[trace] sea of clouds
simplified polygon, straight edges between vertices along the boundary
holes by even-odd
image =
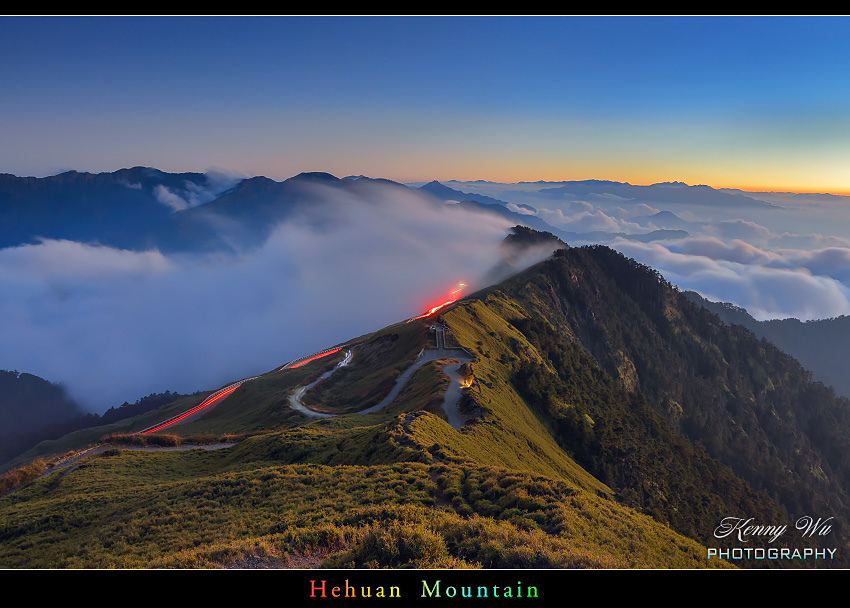
[[[286,362],[419,314],[464,281],[472,288],[499,261],[499,247],[511,224],[500,218],[425,203],[421,194],[377,187],[353,197],[332,192],[333,223],[317,223],[308,214],[280,224],[262,247],[236,255],[165,255],[158,251],[135,252],[56,239],[0,250],[0,334],[4,335],[0,369],[25,371],[65,385],[74,398],[94,412],[155,392],[210,390],[241,378],[269,371]]]
[[[349,195],[331,187],[323,194],[331,203],[320,210],[333,221],[316,221],[309,210],[279,225],[263,246],[235,255],[166,255],[156,250],[137,252],[55,239],[0,250],[0,332],[4,337],[0,369],[25,371],[65,385],[74,398],[94,412],[155,392],[208,390],[270,370],[290,360],[345,341],[423,312],[463,281],[473,290],[481,287],[501,257],[500,245],[512,223],[450,205],[430,204],[422,194],[376,183]],[[679,289],[696,291],[711,300],[732,302],[759,319],[796,317],[805,320],[850,314],[850,217],[842,196],[825,203],[776,198],[777,207],[763,210],[717,209],[682,204],[663,207],[598,195],[589,200],[556,201],[524,191],[513,193],[477,183],[480,192],[509,201],[513,209],[535,214],[563,231],[638,234],[674,227],[652,217],[660,211],[673,211],[689,236],[645,243],[620,237],[594,239],[658,270]]]
[[[729,302],[742,307],[759,320],[791,317],[808,320],[850,315],[850,197],[819,195],[804,196],[770,193],[745,193],[750,197],[770,203],[774,207],[756,208],[715,207],[689,204],[684,194],[680,203],[663,206],[631,201],[612,195],[596,194],[583,200],[557,199],[537,193],[533,184],[509,185],[481,182],[451,184],[456,189],[484,194],[507,201],[512,209],[537,215],[558,229],[578,233],[600,231],[633,235],[664,229],[685,230],[689,236],[645,243],[621,237],[599,238],[569,243],[575,246],[599,241],[659,271],[666,279],[681,289],[695,291],[711,300]],[[664,217],[654,218],[661,210],[675,214],[675,223]],[[539,184],[537,188],[551,188],[551,184]]]

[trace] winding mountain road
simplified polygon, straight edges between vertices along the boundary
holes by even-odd
[[[446,326],[440,322],[430,326],[435,332],[435,348],[422,348],[416,361],[399,376],[389,393],[376,405],[358,412],[364,414],[380,411],[394,401],[416,370],[429,362],[442,359],[454,359],[460,362],[446,364],[443,368],[451,382],[445,393],[442,406],[450,425],[459,431],[466,422],[458,407],[464,384],[458,371],[463,362],[474,361],[474,357],[466,348],[446,347],[445,334]],[[209,450],[230,447],[233,443],[223,443],[214,445],[148,446],[95,445],[69,455],[41,474],[38,479],[61,470],[73,470],[74,465],[83,458],[112,448],[154,451],[197,449]],[[154,433],[198,417],[205,410],[221,402],[245,383],[260,377],[256,376],[240,380],[215,391],[195,406],[184,412],[135,433],[140,434]],[[303,404],[300,399],[306,391],[327,378],[337,370],[352,363],[353,349],[349,348],[344,359],[333,368],[308,385],[297,388],[288,398],[291,407],[310,418],[326,418],[337,415],[314,411]],[[344,345],[327,349],[289,362],[273,371],[296,368],[344,349]],[[429,316],[452,302],[448,302],[406,322]],[[29,486],[33,480],[20,487]],[[17,487],[12,493],[22,489]]]
[[[353,350],[348,350],[345,358],[333,368],[323,374],[316,380],[308,385],[300,387],[293,392],[289,397],[290,406],[297,411],[311,418],[325,418],[333,416],[333,414],[329,414],[317,412],[307,407],[301,402],[301,398],[306,391],[327,378],[338,369],[348,365],[353,357]]]
[[[177,424],[188,422],[197,418],[201,412],[217,404],[231,394],[244,383],[259,377],[255,376],[240,380],[214,392],[197,405],[186,411],[162,422],[137,432],[136,434],[146,434],[158,432]],[[345,346],[331,348],[303,357],[293,360],[274,370],[278,371],[297,368],[316,360],[341,351]],[[345,360],[338,367],[350,361],[351,350]],[[315,382],[325,378],[337,368],[335,368]],[[310,387],[303,387],[302,392],[306,389]]]
[[[362,414],[378,412],[392,402],[415,371],[427,362],[439,359],[458,359],[461,363],[474,360],[471,353],[462,348],[446,348],[444,334],[446,327],[443,323],[435,323],[430,327],[436,331],[435,340],[436,348],[425,348],[421,351],[417,360],[399,377],[388,395],[377,404],[360,412]],[[174,425],[196,419],[201,412],[219,403],[232,393],[245,382],[258,378],[256,375],[231,384],[211,394],[200,403],[189,410],[157,424],[137,432],[137,434],[146,434],[158,432]],[[331,375],[334,371],[350,363],[353,351],[349,349],[344,360],[310,384],[296,389],[289,397],[290,407],[311,418],[325,418],[335,415],[314,411],[303,404],[301,398],[306,391]],[[457,402],[460,396],[460,388],[452,385],[446,392],[443,408],[453,428],[462,428],[463,418],[458,411]],[[293,360],[275,369],[274,371],[297,368],[345,349],[347,344],[323,350],[313,354]],[[406,320],[405,323],[435,315],[439,311],[457,302],[457,293],[466,285],[460,283],[458,288],[451,292],[451,299],[430,309],[426,313]],[[451,380],[460,384],[460,377],[457,373],[458,366],[449,365],[445,367]]]
[[[377,404],[357,413],[362,414],[374,413],[383,409],[393,402],[411,377],[419,368],[429,362],[442,359],[457,359],[459,363],[444,366],[444,370],[450,378],[450,385],[445,394],[442,406],[450,425],[457,430],[463,427],[465,420],[459,410],[458,405],[462,390],[463,380],[458,372],[459,366],[475,358],[464,348],[446,348],[445,343],[445,326],[441,324],[434,324],[436,348],[424,348],[420,353],[418,359],[399,376],[389,393]],[[306,391],[328,377],[342,365],[342,363],[309,385],[298,388],[289,397],[290,407],[312,418],[328,418],[336,414],[316,412],[303,404],[300,400]],[[351,350],[343,363],[347,365],[351,357]]]

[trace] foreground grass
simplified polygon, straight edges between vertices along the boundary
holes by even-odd
[[[644,516],[566,483],[535,475],[496,468],[410,462],[366,466],[356,465],[284,464],[272,461],[243,462],[230,449],[213,452],[150,452],[110,450],[68,472],[54,474],[0,501],[0,567],[55,568],[220,567],[235,563],[247,555],[266,556],[288,563],[333,567],[705,567],[704,549]],[[268,440],[262,437],[245,440],[240,446]]]

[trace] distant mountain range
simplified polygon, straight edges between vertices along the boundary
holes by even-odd
[[[435,180],[420,187],[420,190],[428,192],[442,200],[469,201],[477,202],[487,205],[505,205],[508,203],[485,195],[464,192],[451,188]]]
[[[730,547],[712,534],[724,517],[750,517],[760,524],[793,526],[799,517],[834,518],[836,530],[825,536],[783,538],[783,547],[839,549],[835,562],[770,560],[773,567],[847,566],[850,512],[850,403],[813,378],[804,365],[839,385],[850,320],[757,322],[742,309],[678,291],[659,272],[603,245],[570,246],[569,241],[614,237],[608,233],[569,234],[492,198],[477,196],[433,182],[416,189],[387,180],[306,172],[281,182],[262,177],[230,180],[194,173],[174,174],[140,167],[105,174],[67,173],[42,179],[0,176],[1,247],[37,242],[38,238],[68,239],[134,249],[156,247],[166,252],[235,251],[261,245],[278,223],[294,218],[317,228],[344,220],[328,212],[330,200],[368,202],[387,193],[419,197],[422,204],[493,214],[518,225],[505,240],[497,282],[428,314],[328,345],[327,358],[306,358],[304,367],[279,367],[241,382],[219,404],[150,437],[164,442],[242,440],[226,450],[149,452],[111,447],[50,478],[0,477],[16,495],[0,498],[0,564],[7,568],[108,567],[215,567],[257,561],[276,566],[460,568],[694,568],[729,565],[707,556],[707,547]],[[109,434],[134,434],[195,409],[209,393],[179,396],[167,393],[115,408],[88,426],[31,448],[8,463],[17,465],[87,447]],[[551,188],[548,195],[563,198],[607,193],[655,204],[664,196],[719,205],[770,206],[745,196],[676,182],[642,187],[590,180]],[[17,411],[66,420],[77,411],[60,388],[33,376],[3,371],[0,394],[14,397],[4,422],[10,429]],[[470,356],[457,370],[464,383],[453,403],[446,398],[453,383],[445,359],[431,361],[406,375],[424,352],[449,346]],[[621,237],[646,240],[686,234],[687,222],[670,212],[638,217],[640,225],[671,228]],[[516,273],[515,257],[545,253],[545,259]],[[290,406],[298,393],[322,418]],[[764,568],[767,560],[740,560],[733,565]],[[392,395],[382,411],[360,414]],[[449,423],[449,409],[463,419],[460,426]],[[752,546],[768,548],[768,539],[754,537]],[[36,414],[33,400],[48,404]]]
[[[4,227],[0,236],[0,247],[30,243],[40,238],[76,240],[136,249],[146,247],[146,241],[158,226],[168,222],[175,211],[207,202],[216,196],[221,185],[205,174],[193,173],[170,174],[144,166],[107,173],[92,174],[72,171],[44,178],[20,177],[0,173],[0,221]]]
[[[367,201],[373,188],[423,193],[434,202],[458,201],[460,208],[502,216],[515,224],[551,233],[564,240],[590,242],[610,240],[617,237],[645,241],[686,237],[685,230],[654,230],[641,235],[602,232],[578,233],[558,229],[535,215],[511,211],[505,202],[491,197],[454,190],[435,180],[415,190],[390,180],[353,176],[341,179],[323,172],[303,173],[280,182],[264,177],[229,179],[198,173],[168,173],[148,167],[134,167],[113,172],[95,174],[72,171],[44,178],[22,177],[0,173],[0,221],[4,227],[0,237],[0,248],[36,243],[40,239],[63,239],[133,250],[159,249],[164,252],[236,251],[255,247],[263,243],[277,224],[298,214],[307,215],[315,225],[335,221],[330,214],[322,215],[321,208],[335,195],[351,195]],[[523,206],[532,213],[533,207]]]
[[[685,203],[691,205],[700,205],[720,207],[753,208],[769,209],[777,206],[770,203],[747,196],[729,191],[718,190],[706,185],[697,185],[691,186],[682,182],[663,182],[646,186],[603,180],[565,181],[563,185],[539,190],[539,194],[556,199],[564,199],[591,200],[595,197],[604,196],[609,198],[613,195],[633,203],[660,204],[664,205]]]
[[[321,185],[355,190],[360,180],[340,180],[326,173],[305,173],[281,182],[262,177],[234,180],[216,180],[205,174],[190,173],[172,174],[145,167],[136,167],[109,173],[91,174],[72,171],[45,178],[18,177],[6,174],[0,175],[0,220],[4,227],[0,239],[0,248],[36,242],[39,238],[64,239],[134,249],[158,248],[163,251],[226,250],[262,242],[276,222],[286,219],[302,207],[322,204],[324,197],[315,193],[314,186]]]
[[[686,231],[662,229],[640,234],[615,233],[600,231],[579,233],[560,229],[548,223],[536,215],[515,212],[507,208],[507,202],[482,195],[467,193],[450,188],[437,181],[433,181],[419,188],[444,201],[457,201],[461,207],[500,215],[514,223],[537,230],[550,233],[568,242],[604,242],[619,238],[647,242],[655,240],[685,238],[690,234]],[[672,214],[662,215],[669,212],[661,212],[658,216],[665,221],[670,221],[670,215],[684,225],[689,224]],[[529,205],[516,205],[533,210]]]
[[[643,216],[638,216],[630,220],[640,225],[645,225],[649,224],[655,226],[660,226],[666,229],[684,230],[685,231],[700,227],[700,223],[696,222],[690,222],[681,218],[669,211],[664,210],[654,214]]]

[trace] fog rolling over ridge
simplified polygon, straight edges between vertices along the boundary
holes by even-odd
[[[0,323],[4,347],[0,353],[0,369],[18,369],[65,384],[74,399],[95,412],[163,390],[186,392],[216,388],[224,383],[271,369],[294,358],[417,314],[432,300],[444,296],[461,280],[472,288],[500,260],[500,243],[509,232],[510,222],[498,217],[435,204],[422,194],[403,187],[373,181],[350,191],[316,184],[316,195],[326,200],[319,210],[301,209],[276,226],[261,246],[235,254],[164,254],[157,250],[133,251],[65,240],[49,240],[0,250],[0,307],[4,311]]]
[[[759,205],[757,192],[735,197],[706,186],[694,188],[678,182],[636,190],[615,182],[587,181],[567,188],[548,182],[514,184],[430,182],[424,190],[381,179],[335,177],[326,173],[307,173],[279,182],[265,178],[208,177],[203,174],[170,174],[144,167],[98,175],[71,173],[40,180],[7,176],[0,182],[0,198],[15,199],[14,210],[34,210],[26,226],[40,226],[41,219],[73,211],[79,215],[75,224],[51,223],[50,239],[33,229],[16,234],[15,245],[0,249],[0,335],[4,335],[0,369],[24,371],[66,385],[73,399],[97,412],[155,392],[208,390],[271,369],[287,361],[412,316],[440,302],[461,281],[467,284],[467,293],[552,254],[549,244],[522,254],[505,267],[503,239],[518,222],[557,235],[571,246],[604,243],[655,269],[676,286],[746,308],[757,320],[792,317],[804,320],[850,315],[850,216],[847,197],[764,196],[769,201]],[[113,196],[139,213],[135,232],[109,230],[101,215]],[[90,223],[100,216],[106,238],[92,239]],[[55,197],[36,206],[38,188],[47,185]],[[89,186],[97,188],[94,199],[83,196]],[[76,194],[63,200],[64,187]]]
[[[514,209],[543,219],[561,231],[594,232],[591,239],[566,239],[570,245],[601,242],[661,272],[666,279],[683,289],[693,290],[711,300],[731,302],[746,309],[758,320],[790,318],[810,320],[850,314],[850,197],[836,195],[771,193],[728,191],[673,182],[638,188],[615,182],[590,180],[583,182],[529,182],[514,184],[487,182],[446,182],[457,190],[498,198]],[[686,230],[687,235],[644,242],[622,237],[662,229]]]

